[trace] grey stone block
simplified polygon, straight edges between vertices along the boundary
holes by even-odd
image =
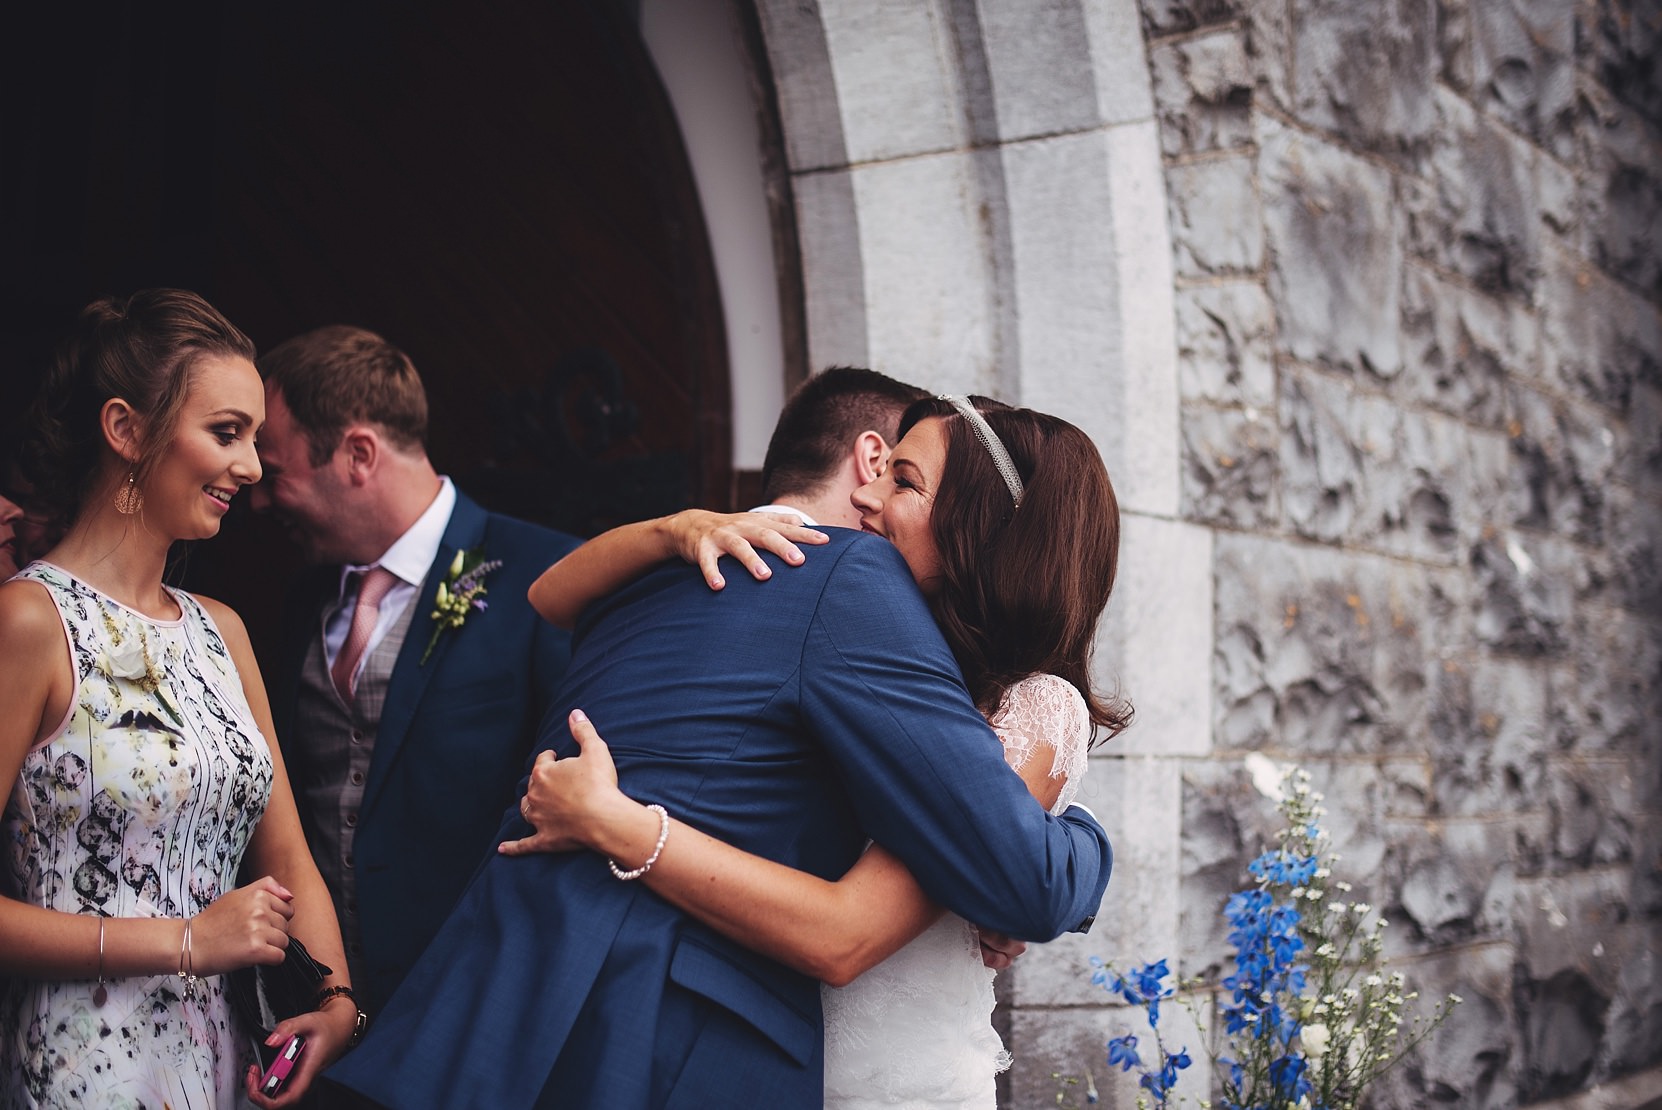
[[[904,380],[918,382],[945,392],[1001,392],[997,325],[1001,314],[993,310],[995,279],[985,238],[976,154],[953,153],[865,165],[851,171],[857,214],[870,366]]]
[[[1276,402],[1276,382],[1273,358],[1276,323],[1274,309],[1261,284],[1254,282],[1232,282],[1187,288],[1177,292],[1175,306],[1181,397],[1186,400],[1270,410]]]
[[[1554,738],[1560,749],[1586,752],[1621,750],[1644,753],[1656,748],[1657,703],[1662,692],[1662,641],[1649,614],[1629,614],[1603,606],[1585,606],[1574,631],[1576,650],[1563,666],[1552,671],[1550,708]]]
[[[1450,281],[1421,265],[1411,264],[1405,270],[1402,322],[1405,348],[1404,369],[1392,391],[1404,401],[1429,405],[1472,423],[1499,430],[1507,427],[1509,380],[1534,367],[1538,356],[1539,328],[1532,310],[1517,297],[1490,297]]]
[[[1184,32],[1229,22],[1239,17],[1244,6],[1242,0],[1141,0],[1139,5],[1142,16],[1144,33],[1149,38]]]
[[[1544,227],[1558,237],[1565,248],[1577,253],[1586,254],[1586,224],[1579,182],[1570,167],[1551,158],[1544,157],[1536,160],[1536,193],[1540,207],[1540,218]]]
[[[1662,614],[1662,499],[1653,494],[1636,494],[1625,486],[1613,485],[1605,497],[1608,524],[1604,530],[1613,567],[1613,589],[1617,603],[1638,614]]]
[[[1630,396],[1628,419],[1624,422],[1611,422],[1616,441],[1616,472],[1637,490],[1649,495],[1662,494],[1662,383],[1636,382]]]
[[[1510,1110],[1517,1105],[1516,1074],[1519,1066],[1513,998],[1513,950],[1506,944],[1483,944],[1411,961],[1404,968],[1411,988],[1421,991],[1414,1012],[1428,1016],[1439,998],[1452,991],[1464,999],[1447,1020],[1400,1064],[1384,1075],[1370,1093],[1370,1102],[1377,1107],[1413,1110],[1434,1105],[1453,1105],[1469,1110]]]
[[[1535,195],[1535,152],[1473,111],[1467,103],[1447,91],[1436,96],[1437,123],[1428,160],[1429,186],[1406,192],[1410,246],[1415,254],[1456,273],[1490,292],[1532,294],[1541,270],[1540,205]]]
[[[1543,810],[1546,804],[1545,788],[1547,755],[1557,747],[1548,709],[1549,675],[1542,666],[1529,661],[1496,658],[1475,653],[1460,659],[1448,659],[1435,671],[1431,682],[1428,741],[1428,752],[1436,768],[1432,783],[1436,814],[1453,817]]]
[[[980,36],[986,52],[1000,138],[1014,139],[1076,131],[1098,126],[1104,121],[1097,97],[1084,14],[1077,0],[1044,0],[1040,3],[988,0],[975,6],[980,18]]]
[[[1220,535],[1217,544],[1217,658],[1214,665],[1217,744],[1223,749],[1275,749],[1309,757],[1331,753],[1375,754],[1400,751],[1408,737],[1424,735],[1428,705],[1428,671],[1436,666],[1442,643],[1462,641],[1452,600],[1463,596],[1463,573],[1242,536]]]
[[[844,166],[848,158],[828,44],[818,7],[785,0],[759,0],[755,7],[767,49],[782,121],[787,163],[793,171]]]
[[[1212,749],[1213,567],[1211,531],[1195,524],[1126,512],[1122,514],[1122,543],[1119,573],[1106,617],[1099,628],[1092,670],[1094,679],[1105,689],[1119,688],[1136,706],[1136,721],[1114,744],[1114,754],[1166,757],[1207,755]]]
[[[1496,534],[1478,543],[1470,553],[1470,568],[1476,593],[1476,631],[1480,641],[1492,648],[1524,656],[1555,656],[1563,654],[1569,646],[1570,620],[1577,587],[1576,574],[1582,569],[1577,554],[1548,537]]]
[[[1579,162],[1589,167],[1583,178],[1591,258],[1604,269],[1655,299],[1662,291],[1662,156],[1654,117],[1650,121],[1594,85],[1585,89],[1585,116],[1577,130]]]
[[[1411,163],[1418,159],[1435,125],[1434,83],[1440,69],[1436,0],[1385,0],[1372,4],[1336,4],[1313,0],[1293,0],[1294,112],[1298,119],[1365,150]]]
[[[1231,29],[1151,47],[1149,59],[1163,151],[1167,156],[1247,148],[1253,141],[1252,113],[1254,76],[1242,29]]]
[[[1253,164],[1250,158],[1234,157],[1171,167],[1167,173],[1168,204],[1176,270],[1180,278],[1253,273],[1263,264],[1264,231],[1253,181]]]
[[[1585,23],[1581,30],[1582,38],[1591,44],[1595,76],[1604,87],[1643,116],[1654,121],[1662,117],[1662,70],[1655,64],[1662,53],[1662,20],[1657,19],[1657,6],[1654,0],[1599,0],[1594,4],[1578,6],[1578,11]]]
[[[1281,490],[1288,524],[1299,533],[1316,540],[1353,543],[1434,563],[1455,563],[1464,547],[1479,537],[1504,486],[1506,464],[1504,441],[1499,434],[1476,433],[1451,418],[1402,409],[1379,396],[1356,393],[1332,378],[1289,369],[1282,374]]]
[[[1191,406],[1185,408],[1182,424],[1183,446],[1183,518],[1211,524],[1257,529],[1270,529],[1279,521],[1277,429],[1267,415],[1252,409],[1219,409]]]
[[[1632,860],[1633,847],[1631,818],[1636,809],[1635,786],[1630,765],[1624,758],[1605,761],[1555,760],[1549,783],[1553,862],[1558,869],[1571,870]]]
[[[1600,1051],[1596,1071],[1602,1076],[1619,1076],[1654,1067],[1662,1055],[1662,928],[1654,921],[1638,921],[1627,927],[1629,937],[1621,960],[1607,1026],[1608,1032]]]
[[[816,6],[828,48],[848,160],[855,164],[963,148],[968,135],[968,120],[960,109],[961,61],[956,55],[951,13],[936,5],[890,4],[877,0],[850,0]]]
[[[810,365],[816,368],[838,365],[870,365],[863,256],[860,246],[858,203],[852,176],[846,172],[803,175],[793,184],[799,242],[804,262],[805,294]]]
[[[1265,231],[1271,255],[1269,292],[1279,311],[1282,349],[1296,359],[1356,372],[1364,369],[1385,379],[1400,373],[1402,362],[1400,307],[1402,255],[1389,173],[1308,135],[1260,121],[1260,162]]]
[[[1561,157],[1573,157],[1575,81],[1574,51],[1576,8],[1568,4],[1547,4],[1526,0],[1488,0],[1467,5],[1473,66],[1470,84],[1478,107]]]
[[[1607,967],[1593,952],[1593,937],[1614,936],[1625,916],[1625,894],[1616,875],[1565,876],[1532,885],[1528,895],[1535,912],[1523,922],[1515,990],[1524,1060],[1520,1075],[1520,1094],[1527,1100],[1563,1096],[1581,1088],[1593,1076],[1602,1043],[1610,1030],[1609,1019],[1618,968]]]
[[[1662,310],[1583,260],[1554,255],[1545,270],[1540,300],[1543,347],[1543,377],[1548,386],[1627,416],[1637,382],[1662,385]]]
[[[1107,1068],[1105,1041],[1130,1029],[1141,1029],[1140,1039],[1146,1041],[1146,1026],[1123,1008],[1104,1011],[1063,1010],[1014,1012],[1009,1043],[1015,1061],[1008,1076],[1008,1096],[1000,1104],[1015,1107],[1098,1108],[1102,1110],[1134,1110],[1140,1090],[1135,1078]],[[1171,1007],[1173,1050],[1187,1044],[1198,1065],[1184,1074],[1177,1090],[1192,1102],[1207,1096],[1206,1071],[1193,1024],[1179,1007]]]
[[[1290,116],[1293,111],[1292,67],[1296,51],[1293,44],[1296,31],[1292,6],[1280,0],[1245,0],[1244,24],[1246,32],[1246,48],[1258,82],[1254,95],[1265,105],[1284,115]]]
[[[1154,102],[1143,37],[1140,33],[1141,13],[1137,0],[1075,0],[1082,10],[1095,86],[1095,99],[1102,123],[1110,125],[1153,120]],[[1006,0],[1018,14],[1031,6],[1025,0]]]
[[[1234,281],[1216,286],[1195,286],[1177,291],[1177,340],[1178,374],[1183,399],[1268,410],[1275,405],[1275,309],[1258,282]]]
[[[1535,390],[1520,386],[1512,392],[1511,463],[1508,500],[1514,524],[1564,535],[1594,546],[1603,542],[1606,513],[1605,504],[1613,475],[1615,438],[1608,421],[1592,411],[1557,401]]]

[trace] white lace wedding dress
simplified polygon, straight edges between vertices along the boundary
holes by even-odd
[[[995,1110],[995,1075],[1009,1066],[1010,1057],[991,1025],[994,972],[982,965],[976,927],[949,912],[916,939],[844,988],[822,987],[826,1036],[825,1107],[843,1110]],[[1085,770],[1090,724],[1084,700],[1071,684],[1051,674],[1028,676],[1010,689],[991,721],[1011,766],[1021,770],[1041,742],[1055,747],[1051,775],[1066,780],[1052,811],[1059,814],[1071,801]]]

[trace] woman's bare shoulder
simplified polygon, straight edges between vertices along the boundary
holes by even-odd
[[[32,657],[20,653],[42,648],[52,648],[63,639],[63,627],[56,603],[45,585],[26,578],[14,578],[0,585],[0,643],[4,644],[8,660],[26,660]]]

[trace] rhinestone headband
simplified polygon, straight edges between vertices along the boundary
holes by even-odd
[[[1016,468],[1006,448],[982,415],[964,395],[940,395],[937,399],[948,402],[965,420],[989,454],[995,466],[1010,492],[1015,507],[1019,507],[1023,496],[1024,488]]]

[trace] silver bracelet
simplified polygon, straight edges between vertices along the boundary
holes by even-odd
[[[96,1008],[106,1004],[108,994],[105,982],[104,970],[105,950],[105,935],[106,919],[101,913],[99,917],[97,984],[91,998]]]
[[[608,858],[608,867],[616,878],[623,881],[635,880],[645,875],[658,860],[667,840],[670,828],[670,819],[666,809],[657,803],[646,806],[649,811],[655,812],[660,820],[660,831],[655,847],[648,859],[640,867],[627,871],[621,870],[615,861]]]
[[[182,942],[179,972],[183,985],[183,996],[187,1001],[195,998],[199,977],[195,975],[192,945],[192,918],[187,917],[184,922],[184,930]]]

